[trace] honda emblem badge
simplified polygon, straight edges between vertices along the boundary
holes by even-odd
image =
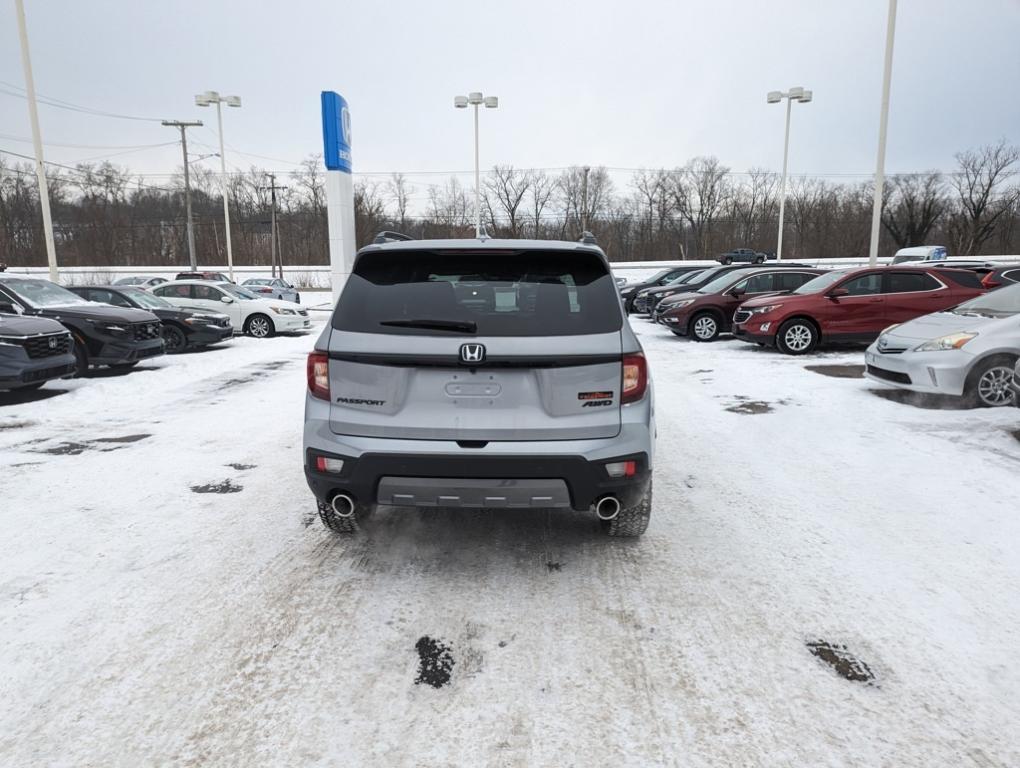
[[[50,349],[54,349],[57,347],[58,341],[56,337],[50,337],[48,341],[48,345]]]
[[[460,346],[460,358],[462,363],[469,364],[479,364],[485,361],[485,349],[484,345],[475,343],[467,343]]]

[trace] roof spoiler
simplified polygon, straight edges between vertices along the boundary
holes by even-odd
[[[373,240],[373,244],[383,244],[388,242],[409,241],[415,240],[412,237],[402,233],[394,231],[385,230],[378,233]]]

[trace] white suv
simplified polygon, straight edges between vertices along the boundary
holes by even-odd
[[[229,316],[234,327],[252,336],[259,338],[269,337],[278,332],[292,332],[307,329],[311,324],[307,311],[290,302],[260,298],[249,291],[229,282],[214,282],[199,280],[180,280],[165,283],[153,289],[152,293],[179,307],[192,310],[223,313]]]

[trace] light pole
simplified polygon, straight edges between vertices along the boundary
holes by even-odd
[[[32,71],[23,0],[15,0],[16,15],[18,25],[22,60],[33,142],[36,172],[39,188],[39,192],[50,280],[54,282],[58,281],[58,272],[48,187],[44,164],[42,143],[38,117],[34,80]]]
[[[790,124],[791,108],[794,100],[804,104],[811,101],[813,97],[813,92],[802,87],[794,87],[786,92],[774,91],[767,93],[767,104],[778,103],[785,99],[787,100],[782,178],[781,185],[781,192],[776,261],[782,260],[782,249],[785,211]]]
[[[221,104],[225,103],[231,107],[241,107],[241,99],[237,96],[221,96],[217,91],[208,91],[203,94],[195,95],[195,105],[205,107],[215,103],[217,112],[221,167],[221,179],[225,226],[225,236],[229,278],[233,280],[232,242],[231,237],[228,198],[228,184],[225,160]]]
[[[481,237],[480,176],[479,153],[479,130],[478,107],[483,104],[487,108],[498,108],[498,97],[494,96],[484,97],[481,92],[472,92],[467,96],[456,96],[454,102],[455,109],[467,108],[470,103],[474,108],[474,133],[475,167],[476,231],[476,237]]]
[[[884,180],[884,171],[888,115],[897,7],[897,0],[889,0],[881,108],[875,184],[873,200],[873,211],[869,250],[869,266],[874,267],[877,263]]]
[[[200,121],[177,121],[163,120],[162,126],[174,127],[180,129],[183,158],[183,164],[185,191],[186,217],[186,228],[189,256],[190,271],[197,271],[197,265],[192,213],[189,163],[186,136],[186,128],[191,127],[200,127],[204,124]]]

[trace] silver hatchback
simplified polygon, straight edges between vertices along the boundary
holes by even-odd
[[[866,376],[874,381],[919,392],[964,397],[971,405],[993,407],[1013,404],[1015,396],[1010,385],[1020,353],[1020,283],[976,297],[948,310],[931,314],[886,329],[866,351]]]
[[[654,424],[652,389],[644,354],[626,319],[604,253],[593,243],[481,239],[386,242],[362,248],[332,316],[309,357],[304,434],[304,469],[323,523],[334,532],[353,532],[377,505],[401,507],[461,507],[495,509],[560,508],[594,513],[610,535],[635,536],[645,532],[651,511]]]

